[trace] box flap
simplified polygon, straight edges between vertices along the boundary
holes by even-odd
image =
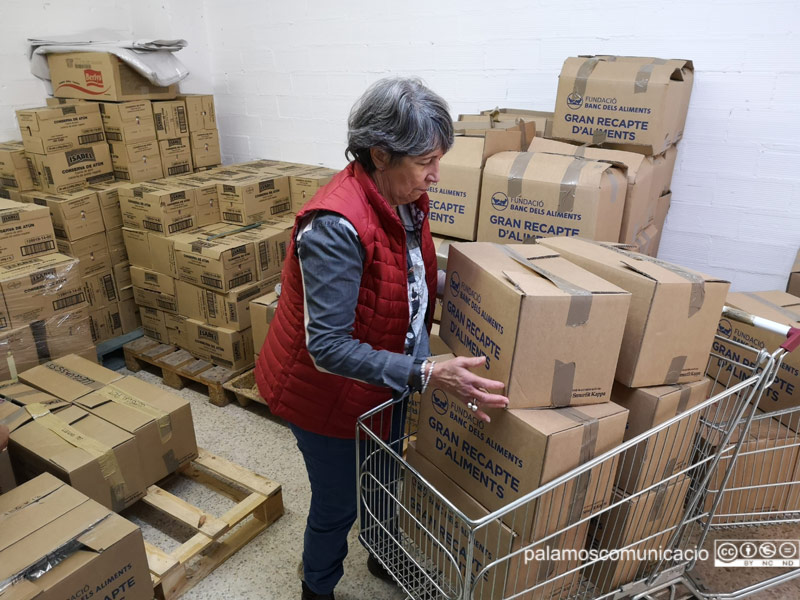
[[[72,401],[101,388],[107,384],[122,378],[120,374],[105,368],[79,356],[72,354],[49,362],[19,374],[20,380],[39,388],[65,400]]]
[[[796,327],[800,327],[800,308],[796,297],[781,291],[776,290],[767,292],[732,292],[727,295],[726,304],[758,316],[784,324]]]
[[[624,151],[589,147],[545,138],[537,137],[531,143],[528,148],[528,152],[540,152],[581,157],[594,160],[609,162],[616,165],[626,167],[629,181],[635,181],[639,168],[650,158],[642,154]]]
[[[20,383],[7,383],[5,384],[0,384],[0,398],[4,399],[17,405],[22,406],[32,404],[40,404],[52,411],[70,405],[67,401],[60,399],[45,392],[27,385]]]
[[[0,399],[0,423],[8,427],[10,432],[13,432],[32,419],[29,414],[24,408],[4,399]]]

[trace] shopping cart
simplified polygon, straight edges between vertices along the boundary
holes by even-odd
[[[406,430],[402,439],[390,444],[381,437],[398,411],[390,401],[361,416],[355,429],[359,444],[357,470],[359,497],[360,540],[382,563],[409,597],[418,600],[491,600],[572,598],[587,599],[647,598],[662,590],[674,590],[694,565],[719,505],[720,496],[705,493],[712,481],[717,490],[724,490],[747,430],[760,397],[773,380],[785,349],[769,352],[717,336],[709,360],[709,367],[723,358],[736,368],[716,371],[713,396],[595,458],[587,454],[585,463],[491,513],[455,492],[413,449],[414,431]],[[666,454],[682,457],[664,468],[661,462],[649,458]],[[730,318],[750,318],[726,310]],[[408,459],[401,454],[408,447]]]
[[[744,442],[733,460],[729,452],[723,453],[721,462],[733,462],[731,474],[723,489],[712,480],[707,491],[707,501],[715,500],[717,504],[713,517],[709,519],[709,533],[705,548],[711,553],[727,545],[735,550],[734,555],[717,561],[721,564],[742,558],[741,553],[747,553],[746,543],[755,553],[753,564],[758,567],[774,564],[775,569],[753,568],[738,571],[737,576],[725,587],[732,588],[721,592],[719,583],[712,586],[706,585],[707,574],[700,569],[688,573],[686,585],[696,597],[717,600],[731,600],[748,597],[760,591],[783,584],[800,576],[800,550],[799,529],[789,525],[800,523],[800,435],[794,430],[800,430],[800,407],[766,412],[756,411],[748,424],[744,418],[736,424],[735,435],[743,437]],[[777,374],[766,392],[773,393],[790,385],[780,375],[794,368],[784,364],[785,354],[800,346],[800,330],[754,317],[753,321],[740,319],[765,331],[788,337],[782,348],[786,353],[776,353],[774,370]],[[719,370],[735,369],[728,360],[719,360],[716,366]],[[761,548],[766,541],[767,555],[762,555]],[[769,402],[765,398],[760,409]],[[777,551],[769,557],[773,546]],[[793,565],[787,569],[781,565]]]

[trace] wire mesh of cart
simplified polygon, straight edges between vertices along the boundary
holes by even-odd
[[[716,378],[728,377],[739,381],[747,375],[740,370],[739,363],[748,361],[739,350],[742,338],[761,346],[777,339],[787,338],[773,355],[774,366],[758,405],[750,406],[742,418],[734,423],[733,435],[721,455],[720,466],[730,464],[732,468],[726,482],[713,477],[706,491],[706,503],[716,503],[714,514],[708,518],[709,534],[705,547],[721,566],[739,566],[749,564],[762,567],[775,566],[773,570],[753,569],[745,576],[737,577],[733,584],[736,589],[725,591],[709,589],[704,583],[703,573],[691,571],[685,583],[696,597],[729,600],[747,597],[757,592],[786,582],[800,576],[800,540],[780,540],[788,531],[780,525],[800,522],[800,433],[800,406],[772,410],[783,393],[792,393],[787,375],[796,375],[796,369],[785,362],[786,356],[800,345],[800,330],[787,325],[736,313],[737,319],[757,328],[757,335],[749,335],[753,330],[740,331],[723,318],[720,323],[718,339],[715,345],[717,359],[710,362],[708,373]],[[729,429],[728,422],[707,422],[709,428]],[[788,322],[797,322],[798,314],[786,313]],[[747,564],[748,545],[754,553]]]
[[[531,490],[507,488],[505,505],[490,511],[477,502],[415,450],[416,427],[409,427],[393,444],[385,441],[392,419],[404,414],[393,401],[385,403],[360,417],[355,430],[358,439],[357,472],[361,541],[386,568],[403,590],[414,600],[486,600],[645,597],[679,583],[695,562],[719,501],[705,493],[710,484],[723,491],[743,438],[735,435],[742,420],[746,429],[753,414],[751,409],[774,377],[782,350],[773,353],[736,342],[740,357],[736,372],[720,373],[714,378],[714,395],[704,394],[695,406],[685,406],[683,391],[690,386],[679,386],[683,411],[613,448],[603,449],[597,420],[586,416],[580,407],[559,408],[579,425],[579,466],[560,474],[542,474],[551,479]],[[461,403],[449,402],[433,389],[430,402],[434,411],[458,411]],[[708,365],[722,357],[718,351],[723,339],[717,336]],[[423,404],[419,419],[425,420],[426,410]]]

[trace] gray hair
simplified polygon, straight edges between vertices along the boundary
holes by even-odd
[[[369,148],[376,147],[388,152],[392,161],[408,155],[419,156],[439,149],[445,152],[452,146],[454,137],[452,121],[446,101],[415,78],[384,78],[371,85],[351,109],[348,122],[348,144],[345,154],[349,160],[351,156],[370,173],[375,170]]]

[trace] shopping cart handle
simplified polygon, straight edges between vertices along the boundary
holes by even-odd
[[[800,329],[753,315],[742,310],[733,308],[728,306],[723,306],[723,315],[737,321],[770,331],[786,337],[786,340],[780,347],[790,353],[800,345]]]

